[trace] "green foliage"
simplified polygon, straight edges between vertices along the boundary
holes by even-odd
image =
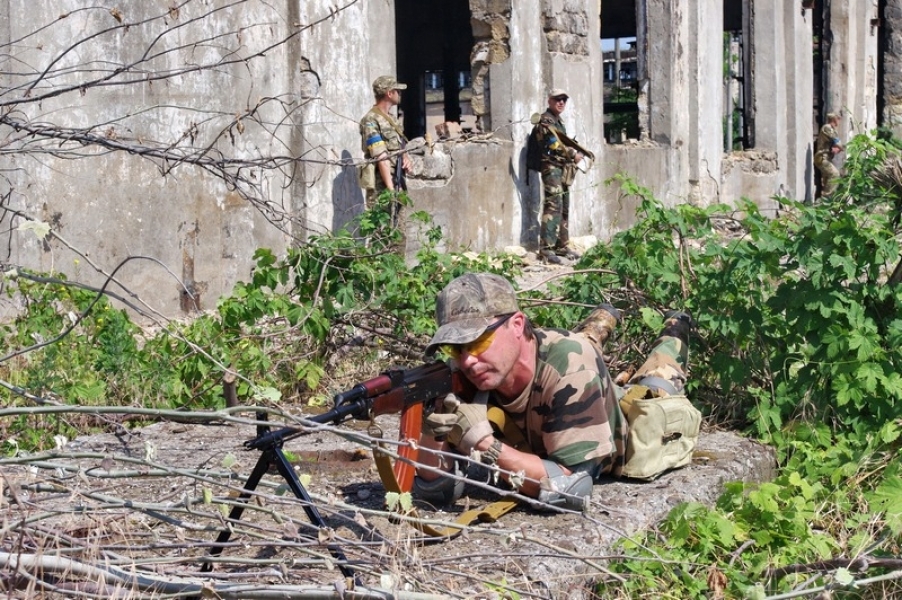
[[[18,277],[5,290],[23,300],[26,309],[3,334],[6,347],[24,349],[19,357],[0,365],[0,374],[32,395],[61,398],[65,402],[84,404],[140,405],[164,408],[220,408],[223,404],[223,378],[227,371],[238,374],[235,389],[239,402],[271,404],[306,398],[321,404],[327,362],[335,349],[364,338],[375,339],[374,352],[388,350],[399,356],[419,355],[432,332],[435,295],[450,279],[471,270],[516,274],[519,262],[515,257],[440,253],[435,249],[442,236],[425,213],[414,213],[408,217],[422,226],[418,263],[410,268],[394,249],[402,236],[392,225],[391,204],[395,199],[387,192],[351,226],[357,228],[315,237],[278,258],[270,249],[258,249],[250,281],[237,283],[230,295],[220,299],[213,311],[145,339],[124,311],[113,310],[105,297],[59,279]],[[7,429],[24,450],[47,447],[61,426],[71,438],[74,428],[64,424],[36,427],[36,419],[21,417]],[[52,340],[73,326],[71,333],[32,352],[24,350],[37,342]],[[10,401],[20,401],[17,396],[7,395]],[[402,193],[400,203],[410,202]]]
[[[781,473],[775,480],[755,487],[731,483],[713,508],[688,503],[675,509],[655,534],[624,541],[623,558],[612,567],[626,577],[626,584],[602,588],[602,597],[762,597],[795,589],[799,584],[852,585],[858,574],[850,571],[796,573],[791,567],[839,557],[896,555],[902,538],[902,476],[899,465],[902,405],[900,287],[892,276],[901,261],[895,226],[902,187],[877,174],[889,161],[900,160],[896,139],[861,135],[848,144],[847,175],[831,200],[812,205],[777,197],[778,214],[766,215],[752,202],[739,201],[736,206],[663,206],[648,190],[621,176],[611,181],[639,201],[635,225],[586,253],[573,276],[553,281],[546,292],[527,294],[522,305],[538,325],[571,328],[598,302],[609,301],[623,311],[622,337],[631,341],[616,359],[637,365],[668,308],[681,308],[693,314],[691,397],[715,422],[739,427],[776,448]],[[1,331],[5,347],[15,349],[0,366],[2,378],[28,393],[73,402],[197,408],[222,406],[222,380],[227,371],[237,373],[236,392],[242,403],[322,402],[337,374],[327,367],[338,349],[353,347],[401,361],[422,361],[422,349],[432,332],[435,295],[453,278],[468,271],[491,271],[515,279],[520,262],[513,256],[439,253],[441,233],[423,213],[409,215],[421,225],[420,251],[413,267],[394,251],[402,233],[392,226],[392,196],[386,193],[345,231],[314,237],[280,256],[261,248],[249,281],[240,283],[209,313],[148,338],[98,293],[44,277],[19,277],[4,288],[25,307],[15,322]],[[3,425],[2,452],[49,447],[55,434],[70,435],[83,424],[23,416]],[[25,400],[4,390],[6,404]]]
[[[605,100],[606,109],[611,108],[607,113],[604,126],[606,138],[610,140],[616,139],[622,134],[631,139],[638,139],[640,135],[639,120],[639,113],[637,104],[638,94],[636,87],[613,87],[610,97]],[[618,106],[621,110],[616,110]]]
[[[658,311],[674,305],[691,310],[698,324],[693,373],[696,398],[722,419],[727,415],[776,447],[782,470],[777,480],[755,487],[732,484],[713,510],[690,504],[676,508],[661,527],[661,534],[628,541],[615,571],[629,575],[623,596],[752,598],[795,590],[797,585],[850,585],[853,573],[821,571],[797,574],[788,566],[811,564],[834,557],[895,555],[899,544],[902,482],[899,471],[900,395],[900,289],[887,278],[900,264],[900,250],[893,222],[900,190],[873,176],[885,161],[899,159],[895,142],[861,135],[849,144],[848,176],[832,200],[811,206],[779,198],[780,214],[768,219],[752,203],[741,202],[732,220],[723,206],[706,209],[688,206],[664,209],[644,190],[627,181],[623,189],[640,198],[643,219],[608,245],[591,252],[580,266],[604,267],[618,274],[614,287],[640,289],[642,299]],[[614,596],[614,588],[604,587],[600,596]],[[726,589],[708,588],[719,581]],[[722,231],[712,236],[715,223]]]
[[[397,492],[386,492],[386,507],[390,512],[394,512],[402,514],[410,513],[413,507],[413,499],[410,492],[399,493]]]
[[[753,486],[736,483],[726,485],[726,492],[712,509],[693,502],[681,504],[661,523],[659,535],[666,536],[667,543],[663,546],[652,533],[640,539],[622,541],[623,547],[634,559],[614,564],[613,571],[627,575],[626,594],[641,592],[646,595],[679,589],[681,598],[701,598],[711,593],[709,575],[712,567],[725,577],[727,597],[742,598],[757,582],[766,582],[766,588],[783,588],[773,581],[775,569],[792,564],[826,560],[838,549],[834,540],[818,527],[819,510],[827,493],[821,486],[808,484],[795,472],[786,471],[774,482]]]

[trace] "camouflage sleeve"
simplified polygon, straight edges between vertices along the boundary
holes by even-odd
[[[588,462],[613,464],[615,457],[623,453],[623,442],[615,437],[622,432],[623,417],[616,402],[609,377],[590,368],[568,374],[561,378],[551,396],[543,424],[543,443],[549,459],[568,467]]]
[[[833,145],[840,145],[840,140],[838,134],[833,126],[829,124],[825,124],[822,129],[822,132],[824,136],[831,140]]]
[[[378,121],[372,113],[368,113],[360,123],[360,131],[363,142],[363,148],[368,158],[377,158],[388,151],[387,146]]]
[[[547,157],[555,159],[559,162],[565,162],[572,159],[575,154],[575,150],[564,145],[557,136],[554,124],[545,118],[540,121],[540,140],[542,144],[543,154]]]

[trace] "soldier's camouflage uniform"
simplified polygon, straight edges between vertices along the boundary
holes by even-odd
[[[364,155],[366,159],[374,159],[386,152],[389,154],[390,172],[394,178],[398,162],[402,159],[398,152],[406,145],[406,140],[398,123],[389,115],[373,106],[361,120],[359,125]],[[398,200],[391,201],[390,209],[392,225],[401,233],[396,249],[402,256],[406,250],[406,213],[405,208]],[[378,169],[374,163],[375,173],[375,188],[366,190],[365,204],[368,209],[376,205],[376,198],[387,189],[386,185]],[[407,190],[402,173],[401,187],[395,186],[397,190]]]
[[[541,224],[539,250],[553,250],[565,249],[569,241],[569,209],[570,203],[569,186],[564,179],[564,168],[574,168],[573,161],[577,153],[575,149],[564,145],[555,134],[555,129],[566,135],[566,128],[560,116],[546,110],[541,116],[537,129],[537,135],[542,150],[541,173],[544,197]]]
[[[387,152],[390,157],[391,173],[395,173],[397,162],[400,158],[398,154],[402,147],[402,143],[406,143],[401,132],[401,128],[396,121],[374,106],[361,120],[359,126],[362,143],[362,148],[365,158],[374,159]],[[367,206],[373,206],[373,200],[387,188],[376,168],[375,189],[367,191]]]
[[[840,140],[834,127],[829,122],[820,129],[815,145],[814,164],[820,173],[823,196],[829,195],[834,191],[836,184],[836,180],[840,175],[839,171],[832,161],[834,155],[831,148],[839,144]]]
[[[533,382],[516,399],[505,403],[496,397],[492,399],[521,429],[532,452],[541,458],[551,460],[572,470],[589,472],[595,478],[607,472],[617,476],[623,466],[628,425],[617,401],[625,391],[612,382],[602,355],[585,335],[562,330],[537,328],[537,367]],[[687,347],[678,337],[663,336],[657,340],[648,359],[630,381],[637,382],[645,377],[654,376],[678,383],[681,390],[686,378]]]

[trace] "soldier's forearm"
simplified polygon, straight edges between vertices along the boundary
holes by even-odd
[[[391,164],[387,157],[379,160],[376,164],[379,174],[386,188],[394,190],[392,173],[391,168]]]

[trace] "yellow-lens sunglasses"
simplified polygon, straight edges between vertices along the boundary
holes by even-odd
[[[479,356],[489,349],[493,342],[497,330],[512,317],[516,312],[501,316],[502,318],[488,326],[480,336],[474,341],[464,344],[446,344],[441,347],[444,353],[454,359],[459,359],[460,355],[465,351],[472,356]]]

